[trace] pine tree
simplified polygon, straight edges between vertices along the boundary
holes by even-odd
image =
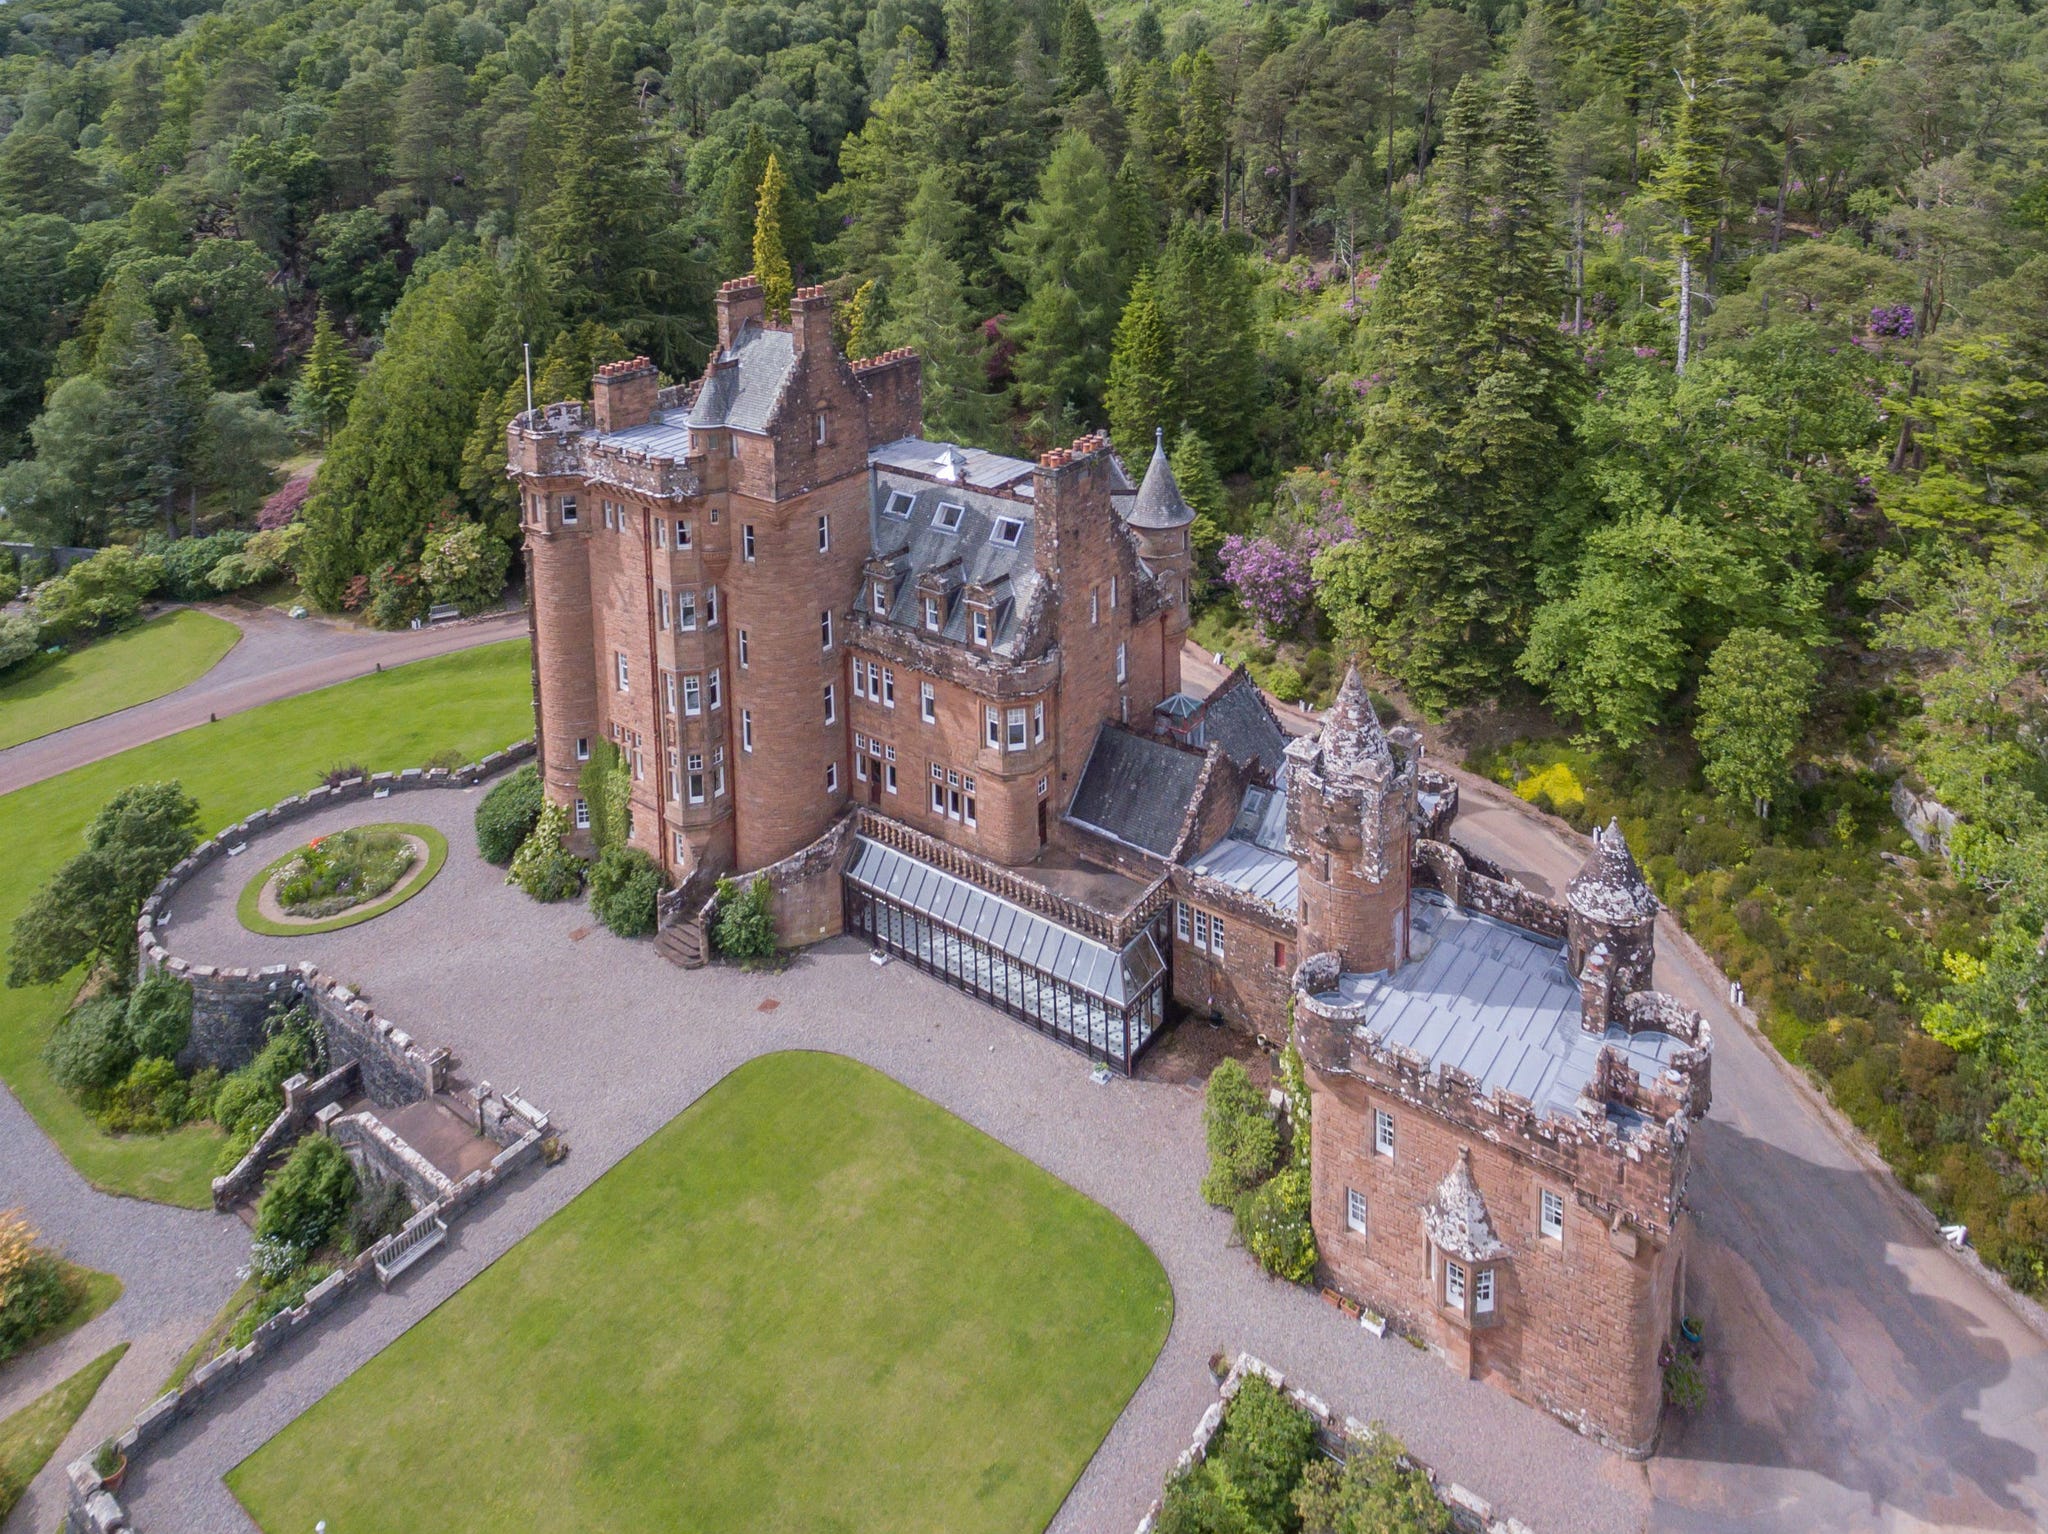
[[[335,431],[343,424],[359,377],[359,367],[334,326],[328,306],[323,301],[317,312],[313,340],[305,360],[294,398],[295,412],[319,431],[323,444],[330,442]]]
[[[878,280],[870,277],[858,287],[842,311],[844,330],[842,349],[848,360],[859,360],[873,354],[870,335],[874,328]]]
[[[717,244],[721,277],[735,277],[747,271],[753,259],[756,197],[769,159],[768,141],[759,123],[750,126],[740,152],[727,168],[719,210]]]
[[[202,419],[212,387],[204,351],[190,334],[174,334],[159,324],[139,275],[131,266],[117,274],[103,294],[103,317],[90,372],[112,395],[115,431],[98,449],[106,460],[103,474],[120,486],[117,520],[131,528],[146,527],[155,516],[162,516],[166,530],[175,533],[177,502],[193,483]]]
[[[922,175],[893,265],[889,318],[876,339],[883,350],[909,346],[922,354],[926,431],[936,437],[974,441],[985,437],[993,423],[994,403],[987,390],[985,346],[966,298],[962,272],[949,253],[960,237],[965,213],[951,193],[945,171],[934,167]]]
[[[1174,226],[1158,269],[1157,294],[1174,336],[1174,397],[1183,416],[1160,424],[1173,428],[1185,422],[1197,427],[1225,467],[1240,467],[1252,451],[1251,429],[1259,391],[1253,329],[1254,290],[1251,275],[1228,235],[1214,222],[1189,220]]]
[[[1162,27],[1155,9],[1149,3],[1139,13],[1133,24],[1130,47],[1133,58],[1141,62],[1159,59],[1164,50],[1164,39]]]
[[[1004,254],[1004,266],[1028,295],[1010,331],[1021,347],[1014,369],[1026,407],[1055,418],[1069,413],[1087,419],[1098,409],[1122,287],[1115,250],[1117,235],[1115,195],[1103,154],[1086,135],[1071,131],[1060,140],[1040,182],[1038,194],[1011,231]]]
[[[1185,502],[1197,514],[1188,535],[1202,581],[1211,583],[1220,576],[1219,555],[1225,532],[1224,520],[1228,508],[1227,497],[1211,451],[1199,433],[1188,427],[1182,431],[1170,449],[1169,462]]]
[[[1060,98],[1069,100],[1096,90],[1107,90],[1108,78],[1099,31],[1087,0],[1068,0],[1061,24],[1058,71]]]
[[[782,215],[787,184],[777,155],[771,150],[757,194],[755,228],[753,244],[753,270],[763,288],[767,313],[771,319],[787,323],[794,286],[794,278],[782,231]]]
[[[1547,153],[1526,79],[1511,78],[1490,127],[1475,79],[1468,77],[1454,94],[1432,173],[1390,254],[1368,323],[1366,371],[1383,381],[1369,394],[1351,459],[1349,499],[1360,536],[1318,557],[1319,597],[1343,636],[1361,646],[1432,715],[1494,684],[1521,644],[1533,598],[1533,555],[1539,512],[1563,456],[1579,376],[1556,328],[1563,285],[1549,222]]]
[[[1675,371],[1683,376],[1691,349],[1692,307],[1696,266],[1709,255],[1722,200],[1722,163],[1727,134],[1727,116],[1718,69],[1718,40],[1711,12],[1702,11],[1692,14],[1679,71],[1680,95],[1668,151],[1653,181],[1653,194],[1672,216],[1676,228],[1666,237],[1676,259],[1677,342]]]
[[[1113,441],[1129,463],[1141,463],[1150,452],[1156,430],[1179,427],[1183,418],[1176,387],[1175,334],[1162,305],[1154,272],[1148,267],[1140,272],[1130,292],[1114,338],[1106,397]]]

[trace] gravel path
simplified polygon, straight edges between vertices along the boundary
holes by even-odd
[[[1128,1221],[1169,1271],[1177,1316],[1163,1353],[1052,1525],[1061,1534],[1132,1529],[1214,1393],[1206,1362],[1214,1351],[1253,1350],[1350,1414],[1384,1421],[1420,1455],[1544,1533],[1641,1529],[1650,1503],[1646,1475],[1542,1415],[1394,1340],[1376,1340],[1304,1291],[1267,1280],[1228,1241],[1228,1216],[1202,1205],[1196,1190],[1204,1157],[1196,1089],[1122,1080],[1094,1085],[1087,1061],[897,963],[876,968],[859,945],[840,939],[808,952],[780,976],[680,970],[594,926],[583,905],[537,906],[502,885],[502,875],[476,858],[469,824],[477,792],[414,795],[406,811],[450,835],[450,862],[431,887],[394,912],[341,933],[270,939],[242,931],[231,909],[242,879],[315,829],[303,824],[253,841],[247,853],[198,877],[172,904],[171,950],[225,965],[312,958],[343,979],[365,983],[379,1009],[417,1037],[455,1049],[464,1075],[527,1092],[555,1115],[574,1151],[562,1167],[524,1178],[454,1229],[448,1248],[381,1298],[354,1300],[270,1370],[167,1440],[164,1451],[131,1472],[129,1508],[145,1531],[249,1529],[220,1477],[738,1064],[762,1052],[791,1048],[831,1049],[872,1064],[1045,1166]],[[325,831],[389,815],[389,805],[366,801],[318,823]]]
[[[23,1207],[45,1240],[76,1262],[118,1275],[125,1286],[122,1298],[100,1316],[58,1343],[0,1367],[0,1418],[5,1418],[123,1339],[132,1344],[69,1437],[4,1524],[5,1534],[46,1534],[63,1511],[62,1467],[88,1447],[124,1427],[156,1395],[184,1352],[236,1287],[235,1270],[247,1259],[248,1232],[232,1217],[101,1194],[87,1185],[6,1088],[0,1086],[0,1208]]]
[[[234,601],[202,608],[241,627],[242,639],[210,671],[184,687],[160,697],[0,751],[0,795],[219,717],[223,717],[406,662],[527,635],[524,613],[496,614],[428,629],[385,633],[321,618],[294,620],[275,609]]]

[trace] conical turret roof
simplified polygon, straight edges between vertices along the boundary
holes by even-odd
[[[1607,827],[1594,830],[1592,852],[1567,885],[1567,902],[1585,916],[1602,922],[1633,923],[1653,919],[1659,906],[1627,844],[1617,819],[1611,819]]]
[[[1126,520],[1132,527],[1154,530],[1178,528],[1190,524],[1196,515],[1182,497],[1163,446],[1163,428],[1155,431],[1155,449]]]
[[[1439,1250],[1471,1262],[1485,1262],[1504,1255],[1508,1248],[1498,1239],[1482,1196],[1471,1173],[1469,1148],[1461,1146],[1455,1163],[1422,1213],[1426,1231]]]
[[[1375,762],[1392,766],[1392,750],[1356,665],[1349,667],[1331,708],[1325,717],[1319,741],[1325,772],[1339,773],[1348,768]]]

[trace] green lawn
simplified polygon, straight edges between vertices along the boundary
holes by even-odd
[[[26,1407],[0,1423],[0,1523],[4,1521],[31,1481],[60,1445],[129,1345],[124,1342],[109,1350]]]
[[[0,749],[156,698],[190,683],[210,670],[240,638],[240,629],[222,619],[190,609],[181,609],[49,661],[26,663],[28,673],[0,685]]]
[[[1172,1293],[1159,1263],[1116,1217],[965,1123],[865,1066],[834,1055],[783,1052],[744,1065],[230,1474],[227,1483],[269,1534],[296,1534],[323,1518],[332,1534],[430,1528],[449,1531],[663,1529],[698,1534],[1034,1534],[1046,1525],[1162,1346],[1171,1321]]]
[[[412,766],[445,747],[476,755],[532,733],[527,641],[514,640],[409,665],[229,717],[0,797],[0,962],[14,917],[56,866],[80,848],[82,832],[103,801],[134,781],[177,778],[199,799],[208,832],[316,783],[326,768],[347,760],[380,770]],[[206,1208],[219,1136],[210,1126],[192,1125],[167,1136],[113,1136],[104,1132],[47,1076],[40,1051],[76,985],[75,977],[48,987],[0,991],[0,1076],[89,1181],[106,1191]]]

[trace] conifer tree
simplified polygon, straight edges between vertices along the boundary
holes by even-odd
[[[950,254],[964,224],[964,212],[950,190],[946,173],[935,166],[924,173],[911,205],[893,268],[889,318],[877,338],[882,350],[908,346],[922,354],[926,429],[930,436],[976,441],[986,436],[991,427],[995,405],[987,390],[985,346],[966,298],[962,272]]]
[[[1098,90],[1107,90],[1108,78],[1099,32],[1087,0],[1068,0],[1062,19],[1058,66],[1060,96],[1067,100]]]
[[[1185,502],[1197,515],[1188,533],[1202,581],[1212,582],[1220,576],[1219,556],[1226,529],[1227,497],[1211,451],[1199,433],[1189,428],[1183,429],[1169,451],[1169,462]]]
[[[859,360],[873,354],[871,335],[875,325],[877,301],[877,279],[869,278],[858,287],[842,312],[844,324],[843,353],[850,360]]]
[[[1175,337],[1161,302],[1153,269],[1141,270],[1131,289],[1114,337],[1106,400],[1113,441],[1129,463],[1143,462],[1159,429],[1179,426],[1183,418],[1176,390]]]
[[[758,189],[753,244],[753,271],[763,288],[767,314],[773,320],[787,322],[795,282],[782,231],[782,217],[787,184],[778,156],[771,151]]]
[[[1252,449],[1251,431],[1258,394],[1258,367],[1253,335],[1254,290],[1251,275],[1228,234],[1212,221],[1185,220],[1172,229],[1158,271],[1155,293],[1174,336],[1174,397],[1182,417],[1160,423],[1172,430],[1184,422],[1197,428],[1226,468],[1240,467]]]
[[[111,392],[117,429],[97,450],[106,458],[105,471],[121,486],[119,519],[132,527],[145,526],[154,514],[162,516],[167,531],[175,532],[177,501],[193,484],[202,419],[211,391],[210,375],[203,349],[192,335],[175,333],[160,325],[136,270],[127,267],[109,283],[91,374]]]
[[[345,420],[360,370],[333,324],[328,306],[322,301],[317,312],[313,340],[306,357],[294,398],[294,409],[301,419],[317,429],[324,445]]]
[[[1003,263],[1027,295],[1010,332],[1021,348],[1014,369],[1026,408],[1055,417],[1068,413],[1086,419],[1098,409],[1122,287],[1115,248],[1118,241],[1115,194],[1103,154],[1085,134],[1070,131],[1061,138],[1040,182],[1038,194],[1010,232]]]
[[[721,278],[735,277],[747,271],[753,259],[756,197],[770,157],[765,132],[757,122],[749,127],[741,152],[728,167],[718,215],[718,253]]]
[[[1674,371],[1683,376],[1691,349],[1693,297],[1697,268],[1710,251],[1722,195],[1722,162],[1727,133],[1724,87],[1717,77],[1718,62],[1714,21],[1710,11],[1692,14],[1679,70],[1680,94],[1667,153],[1653,181],[1653,193],[1673,218],[1675,227],[1666,238],[1676,259],[1677,346]]]
[[[1131,39],[1131,54],[1137,61],[1144,62],[1158,59],[1164,51],[1163,30],[1155,9],[1149,3],[1139,13],[1133,24]]]

